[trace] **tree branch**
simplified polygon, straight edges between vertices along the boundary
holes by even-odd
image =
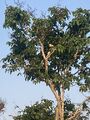
[[[49,83],[49,85],[53,93],[54,94],[57,101],[60,100],[60,97],[59,97],[57,92],[56,91],[55,86],[51,80]]]
[[[71,117],[65,120],[73,120],[77,118],[80,114],[80,112],[81,112],[83,108],[83,104],[87,101],[90,101],[90,96],[88,97],[86,97],[88,98],[84,100],[76,110],[74,113],[72,113]]]
[[[41,44],[41,49],[42,55],[45,61],[46,58],[44,50],[44,46],[40,40],[39,39],[40,46]]]
[[[47,54],[46,58],[49,59],[56,49],[54,48],[53,48],[51,53],[50,50]]]
[[[66,75],[68,71],[70,66],[72,65],[72,61],[68,66],[69,67],[65,68],[64,72],[65,72]],[[75,60],[78,56],[79,50],[77,48],[75,55],[74,53],[74,58]],[[78,73],[80,71],[78,70],[77,72],[72,75],[74,75]]]
[[[79,51],[78,48],[75,54],[74,55],[75,60],[78,56]]]
[[[48,60],[52,54],[53,54],[56,49],[54,48],[53,47],[52,51],[48,51],[47,56],[45,54],[44,50],[44,46],[40,40],[39,39],[40,46],[41,44],[41,49],[42,55],[45,61],[46,58]]]

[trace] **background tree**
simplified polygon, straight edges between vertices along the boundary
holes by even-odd
[[[17,116],[13,116],[13,119],[16,120],[54,120],[55,118],[55,106],[54,106],[52,101],[51,100],[43,99],[42,98],[41,102],[37,102],[33,105],[29,106],[26,106],[24,110],[22,110],[18,107],[16,108],[19,108],[18,114]],[[77,115],[77,120],[88,120],[89,118],[90,111],[90,107],[88,106],[89,104],[87,103],[89,103],[88,99],[84,101],[83,102],[83,103],[79,105],[78,103],[78,108],[77,110],[77,105],[74,105],[73,102],[72,104],[70,99],[66,99],[64,102],[65,106],[64,110],[65,110],[64,114],[64,118],[65,120],[68,119],[68,116],[73,116],[71,115],[75,112],[77,113],[74,114],[76,118]],[[75,111],[79,111],[80,112],[77,112]]]
[[[5,102],[4,101],[0,99],[0,113],[4,111],[5,106]]]
[[[0,120],[1,118],[2,113],[4,113],[5,109],[5,101],[0,98]]]
[[[5,21],[4,26],[5,28],[9,28],[12,30],[11,37],[11,41],[7,42],[10,47],[10,54],[8,54],[6,58],[3,59],[3,64],[4,62],[3,68],[4,68],[11,73],[22,69],[26,80],[30,80],[34,83],[45,82],[51,89],[55,97],[57,102],[56,111],[56,120],[64,120],[64,94],[67,89],[69,90],[71,86],[76,84],[81,92],[85,92],[90,90],[90,40],[89,36],[90,28],[90,11],[85,9],[80,8],[70,14],[69,10],[67,8],[53,7],[49,8],[48,11],[48,15],[40,18],[37,18],[28,12],[19,7],[8,6],[6,9],[5,14]],[[73,119],[74,115],[72,118]]]
[[[38,102],[37,101],[34,105],[30,106],[26,106],[24,110],[20,111],[19,112],[20,115],[19,115],[15,117],[16,116],[12,117],[15,119],[13,120],[54,120],[55,113],[54,112],[54,108],[52,104],[53,104],[52,101],[44,99],[43,100],[42,99],[40,103]]]
[[[89,119],[90,111],[90,104],[89,106],[90,101],[90,97],[87,97],[82,103],[76,104],[71,103],[71,101],[70,100],[66,100],[65,103],[65,111],[64,116],[65,120],[88,120]]]

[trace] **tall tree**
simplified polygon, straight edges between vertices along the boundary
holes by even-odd
[[[80,92],[85,92],[90,90],[90,40],[89,36],[90,28],[90,11],[85,9],[79,8],[73,12],[69,13],[71,12],[66,8],[55,7],[55,6],[48,9],[48,15],[40,18],[38,18],[34,16],[25,10],[22,10],[24,9],[17,7],[9,6],[6,8],[5,15],[5,21],[4,26],[5,28],[9,28],[12,30],[11,37],[11,41],[7,42],[10,47],[10,54],[7,55],[3,60],[3,68],[4,68],[11,73],[15,71],[20,71],[22,68],[26,80],[30,80],[34,83],[45,82],[47,86],[49,86],[53,93],[55,97],[57,102],[56,111],[56,116],[55,120],[64,120],[64,94],[67,89],[69,90],[71,86],[76,84],[79,88]]]

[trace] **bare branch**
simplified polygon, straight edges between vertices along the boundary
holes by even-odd
[[[44,51],[44,46],[40,40],[39,39],[40,46],[41,44],[41,49],[42,55],[45,61],[46,57]]]
[[[74,55],[75,60],[78,56],[79,51],[78,48],[75,54]]]

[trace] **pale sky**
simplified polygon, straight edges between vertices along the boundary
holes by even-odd
[[[34,102],[42,99],[40,98],[47,98],[55,101],[55,99],[51,91],[50,90],[44,83],[36,85],[32,84],[29,80],[29,82],[25,81],[23,76],[17,76],[16,72],[10,75],[9,73],[5,73],[5,71],[1,69],[1,62],[0,65],[0,97],[6,101],[6,106],[5,113],[1,116],[0,114],[0,120],[12,120],[12,117],[8,116],[9,115],[13,115],[16,113],[15,106],[16,105],[20,106],[20,108],[22,108],[26,105],[30,105],[34,103],[36,103]],[[36,9],[37,10],[36,13],[40,15],[40,12],[43,11],[47,11],[48,7],[58,5],[66,7],[71,10],[75,10],[76,8],[80,7],[88,9],[90,9],[90,0],[27,0],[23,0],[25,5],[26,7],[29,3],[29,7],[30,5],[32,9]],[[7,55],[9,52],[9,48],[6,44],[6,43],[10,38],[10,31],[8,30],[3,29],[4,18],[4,14],[6,6],[5,2],[9,5],[13,5],[14,1],[13,3],[14,0],[5,0],[0,0],[0,59]],[[81,96],[78,92],[76,87],[74,88],[72,88],[72,90],[69,92],[66,93],[68,94],[64,97],[70,96],[73,101],[73,102],[77,103],[78,101],[82,101],[84,98],[82,94]],[[71,91],[73,90],[73,94]]]

